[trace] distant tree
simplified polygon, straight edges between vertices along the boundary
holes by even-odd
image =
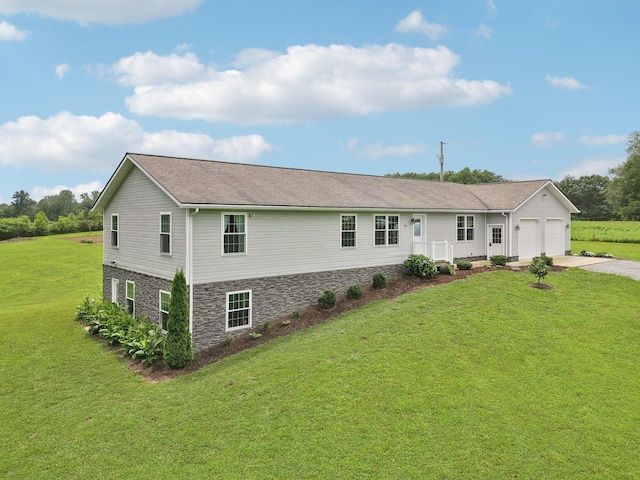
[[[48,218],[56,222],[61,217],[67,216],[72,213],[77,213],[79,210],[79,206],[75,199],[75,195],[68,189],[62,191],[55,195],[49,195],[40,200],[38,204],[39,208],[44,211]]]
[[[100,193],[101,192],[96,190],[89,193],[80,193],[80,201],[78,205],[79,211],[84,211],[89,212],[93,206]]]
[[[15,192],[12,197],[12,217],[20,217],[26,214],[31,220],[35,214],[35,208],[38,203],[30,198],[29,193],[23,190]]]
[[[43,211],[39,211],[36,215],[33,223],[34,231],[35,235],[40,236],[48,235],[50,231],[49,225],[49,221],[46,215]]]
[[[569,199],[581,212],[579,216],[579,220],[610,220],[615,218],[614,210],[607,197],[607,189],[609,185],[609,177],[598,175],[582,176],[578,178],[568,175],[556,184]]]
[[[629,136],[626,150],[628,155],[627,160],[622,164],[610,170],[611,179],[608,190],[608,198],[616,211],[623,219],[636,220],[640,219],[640,131],[634,131]]]
[[[450,170],[444,172],[444,180],[452,183],[471,184],[489,183],[504,182],[508,181],[502,176],[490,171],[476,169],[472,170],[466,167],[458,172],[454,172]],[[399,178],[404,178],[436,181],[440,181],[440,174],[436,172],[426,173],[419,173],[410,172],[406,173],[399,173],[387,174],[384,176]]]
[[[175,274],[172,284],[171,291],[171,299],[169,309],[167,324],[167,331],[164,348],[164,363],[173,369],[183,368],[190,364],[193,360],[194,356],[192,345],[191,334],[189,331],[189,311],[186,280],[182,269]]]
[[[9,218],[13,216],[13,206],[9,204],[3,203],[4,204],[0,204],[0,219],[3,218]]]

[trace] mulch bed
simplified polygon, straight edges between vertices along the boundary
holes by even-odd
[[[270,330],[264,331],[260,326],[234,338],[230,345],[217,345],[199,352],[190,366],[177,370],[172,370],[159,361],[150,366],[128,358],[130,369],[138,373],[149,382],[154,382],[172,379],[194,372],[205,366],[246,349],[251,348],[281,336],[289,335],[327,321],[351,310],[362,307],[374,301],[395,298],[407,293],[427,287],[440,285],[463,279],[470,275],[492,271],[497,269],[483,266],[467,270],[457,270],[456,275],[438,274],[433,279],[425,280],[408,276],[400,276],[390,277],[385,288],[376,290],[370,286],[362,289],[363,295],[359,300],[349,301],[343,296],[338,297],[336,307],[330,310],[324,310],[315,305],[301,309],[299,318],[293,319],[291,315],[270,321]],[[253,339],[249,335],[251,331],[262,333],[261,338]],[[505,267],[511,270],[526,270],[526,267]],[[562,271],[565,267],[552,267],[550,271]],[[290,320],[290,325],[281,325],[284,320]]]

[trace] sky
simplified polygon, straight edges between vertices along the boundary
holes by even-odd
[[[102,189],[127,151],[131,152],[376,175],[399,172],[438,172],[440,142],[444,142],[444,170],[487,169],[511,180],[550,179],[596,174],[603,175],[626,160],[626,136],[639,128],[640,32],[637,28],[640,6],[638,0],[450,0],[446,1],[226,0],[0,0],[0,203],[10,203],[14,192],[25,189],[35,201],[68,188],[76,194]]]

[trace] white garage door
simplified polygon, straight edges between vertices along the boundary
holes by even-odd
[[[565,254],[565,223],[563,219],[548,219],[545,223],[545,254],[548,256],[556,256]]]
[[[519,221],[518,242],[518,254],[519,260],[527,260],[540,255],[540,234],[539,221],[532,219],[522,219]]]

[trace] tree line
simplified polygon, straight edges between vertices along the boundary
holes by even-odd
[[[79,202],[71,190],[62,190],[59,194],[46,196],[39,201],[33,200],[27,191],[21,190],[13,194],[11,203],[0,204],[0,241],[18,237],[40,236],[54,234],[102,230],[102,213],[90,211],[100,192],[96,191],[81,194]]]

